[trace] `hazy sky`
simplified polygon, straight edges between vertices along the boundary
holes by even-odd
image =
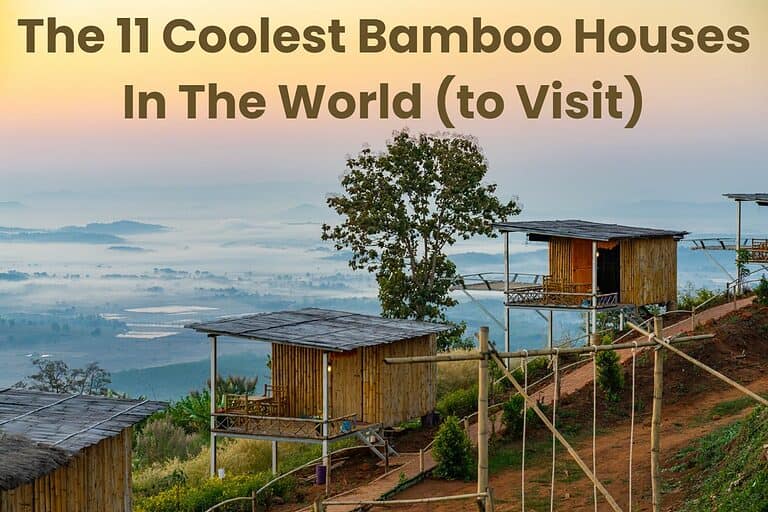
[[[379,120],[285,120],[279,107],[277,84],[324,83],[332,90],[368,90],[387,80],[394,91],[415,81],[423,83],[425,100],[433,97],[440,78],[450,73],[479,90],[497,90],[512,99],[516,84],[535,86],[562,79],[565,88],[588,89],[593,80],[622,83],[623,74],[634,74],[643,88],[645,107],[637,129],[624,130],[621,121],[527,121],[509,101],[510,112],[496,121],[478,120],[457,123],[457,131],[476,135],[486,150],[494,179],[504,194],[518,193],[524,202],[553,209],[578,207],[624,196],[634,200],[659,198],[712,202],[723,192],[768,190],[765,166],[768,142],[765,120],[768,115],[768,4],[763,0],[722,0],[617,2],[552,0],[448,2],[439,0],[366,3],[349,1],[279,2],[177,0],[173,1],[20,0],[0,2],[0,202],[31,190],[84,189],[181,183],[197,185],[299,180],[324,186],[337,180],[346,156],[366,144],[380,148],[393,130],[407,126],[414,132],[441,130],[431,104],[425,105],[423,121]],[[563,33],[563,47],[555,55],[498,53],[491,55],[396,55],[390,52],[363,56],[354,51],[357,19],[378,16],[388,24],[470,24],[474,15],[498,26],[555,24]],[[199,51],[174,56],[160,45],[160,27],[173,18],[184,17],[199,25],[256,25],[260,16],[271,16],[273,24],[325,24],[338,17],[348,28],[349,53],[235,54],[229,50],[212,56]],[[603,17],[609,26],[630,25],[748,26],[751,48],[747,53],[685,54],[574,54],[572,41],[575,18],[593,19]],[[212,82],[238,93],[251,89],[265,93],[269,110],[260,120],[184,120],[177,84]],[[16,19],[48,16],[76,26],[95,24],[106,28],[108,46],[99,54],[25,54],[23,31]],[[169,120],[127,121],[121,117],[123,84],[166,92],[169,98]],[[153,44],[149,55],[122,55],[115,46],[119,38],[115,17],[144,16],[151,18]]]

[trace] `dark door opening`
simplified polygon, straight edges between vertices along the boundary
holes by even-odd
[[[601,294],[616,293],[620,293],[620,246],[617,245],[614,249],[598,249],[597,278],[598,289]]]

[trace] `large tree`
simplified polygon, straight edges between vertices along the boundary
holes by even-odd
[[[336,250],[351,250],[350,267],[356,270],[363,269],[375,273],[379,288],[379,297],[384,317],[445,322],[445,310],[457,303],[448,292],[458,278],[455,266],[445,253],[446,248],[459,241],[479,234],[494,236],[491,222],[504,220],[521,212],[516,201],[502,202],[495,195],[497,185],[484,183],[489,164],[475,138],[457,135],[412,135],[405,130],[396,133],[384,152],[377,153],[367,148],[347,161],[347,171],[342,180],[343,194],[330,197],[327,202],[344,220],[336,226],[324,225],[322,238],[334,242]],[[440,339],[440,349],[449,349],[459,338],[464,329],[460,325],[458,330]]]

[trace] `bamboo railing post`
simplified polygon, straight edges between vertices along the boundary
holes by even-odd
[[[425,464],[424,453],[424,449],[422,448],[420,449],[419,450],[419,472],[420,474],[424,473]]]
[[[257,512],[257,497],[256,490],[252,490],[251,500],[251,504],[252,512]]]
[[[479,345],[479,349],[483,357],[479,362],[478,385],[478,409],[477,442],[478,447],[477,490],[478,494],[486,492],[488,485],[488,383],[489,327],[481,327],[478,335]]]
[[[651,430],[651,469],[652,491],[652,508],[653,512],[659,512],[661,505],[660,495],[661,491],[660,470],[659,457],[660,443],[661,414],[663,390],[663,374],[664,352],[662,347],[657,347],[654,351],[653,394],[652,421]],[[663,323],[662,318],[658,316],[654,318],[654,333],[657,338],[662,338]]]
[[[387,474],[389,471],[389,444],[388,440],[384,440],[384,454],[385,458],[384,463],[384,474]]]
[[[485,499],[486,506],[485,508],[485,512],[495,512],[495,507],[493,493],[492,489],[489,487],[487,490],[487,495]]]

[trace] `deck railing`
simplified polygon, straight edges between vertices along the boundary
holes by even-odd
[[[511,290],[507,295],[507,303],[513,305],[545,305],[581,308],[592,308],[594,299],[595,305],[599,308],[610,307],[618,304],[618,293],[606,293],[593,295],[591,289],[591,283],[574,283],[566,281],[553,279],[549,276],[544,276],[543,285],[539,288],[519,290]]]
[[[316,418],[298,418],[256,415],[243,413],[229,412],[218,412],[214,415],[215,423],[214,431],[235,434],[246,434],[263,436],[321,440],[326,438],[323,434],[324,420]],[[334,438],[357,431],[358,425],[356,419],[356,413],[328,420],[328,439]]]
[[[752,239],[752,243],[750,247],[745,248],[749,255],[749,262],[758,263],[768,263],[768,239]]]

